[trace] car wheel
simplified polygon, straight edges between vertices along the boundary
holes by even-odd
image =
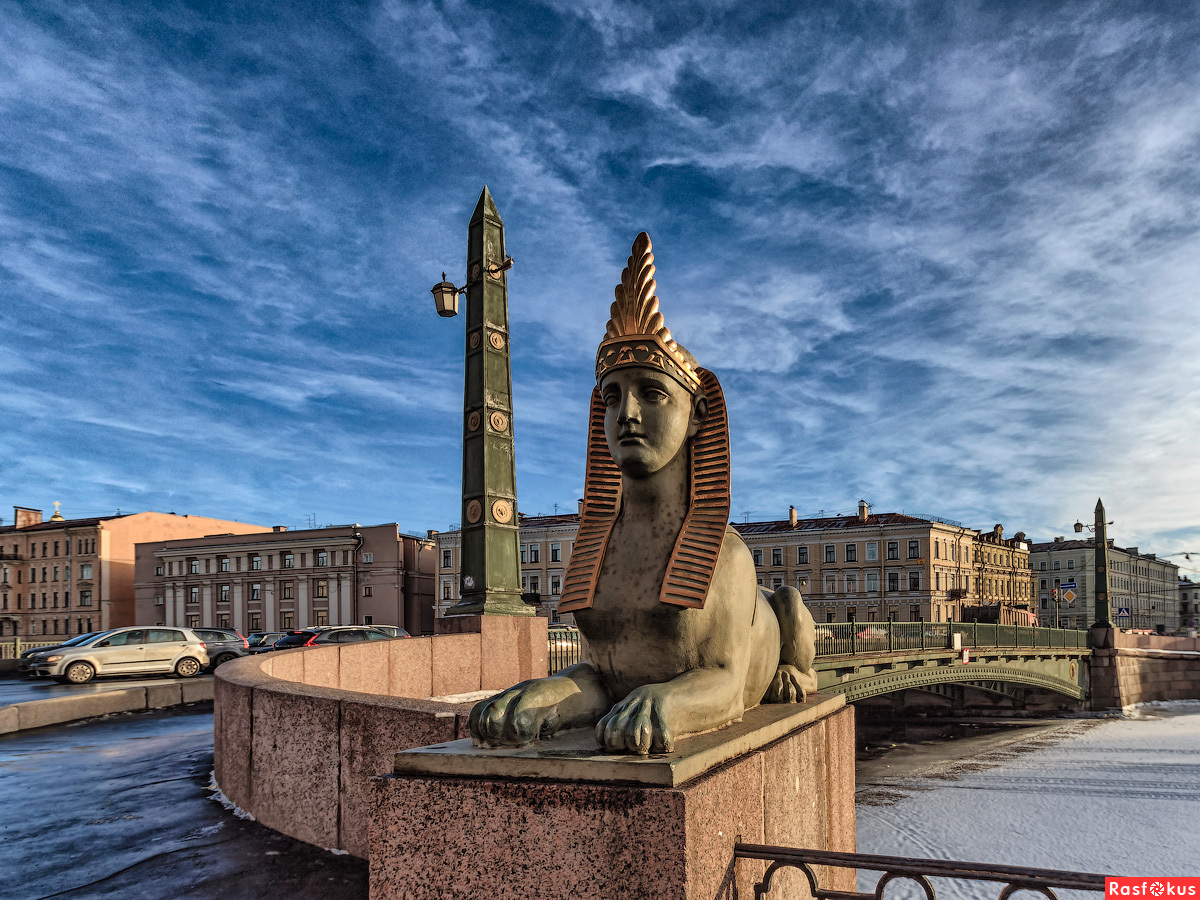
[[[85,662],[76,662],[68,666],[64,673],[65,683],[76,684],[84,684],[92,680],[95,674],[94,668],[89,664]]]
[[[200,672],[201,666],[197,659],[186,657],[178,661],[175,667],[175,674],[180,677],[189,678],[194,676]]]
[[[227,653],[226,654],[222,654],[216,657],[211,666],[215,668],[233,659],[237,658],[237,654]]]

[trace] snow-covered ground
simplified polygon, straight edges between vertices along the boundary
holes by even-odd
[[[987,745],[956,759],[952,743],[926,759],[897,760],[897,774],[881,763],[860,784],[857,811],[858,852],[1037,867],[1116,875],[1200,875],[1200,701],[1181,701],[1127,708],[1124,718],[1072,721],[1007,741],[1003,746]],[[938,882],[939,900],[997,895],[998,890]],[[860,873],[860,889],[873,889],[877,876]],[[908,895],[888,889],[887,897]]]

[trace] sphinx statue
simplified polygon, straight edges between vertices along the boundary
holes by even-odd
[[[674,340],[659,310],[651,241],[644,232],[635,239],[596,358],[596,384],[591,401],[583,514],[566,576],[559,610],[572,613],[587,642],[586,659],[549,677],[524,682],[474,706],[470,719],[472,740],[479,746],[519,746],[550,737],[562,730],[595,725],[597,746],[606,753],[671,753],[678,738],[728,725],[762,702],[796,703],[816,689],[814,623],[797,590],[787,585],[769,594],[758,586],[752,555],[739,534],[727,524],[730,505],[730,445],[724,400],[719,381]]]

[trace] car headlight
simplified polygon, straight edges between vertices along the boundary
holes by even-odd
[[[45,658],[45,662],[51,663],[56,662],[64,658],[64,656],[60,655],[54,655]]]

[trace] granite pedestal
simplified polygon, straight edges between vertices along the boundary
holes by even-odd
[[[674,753],[648,757],[600,755],[590,730],[569,733],[530,748],[482,750],[463,740],[398,753],[394,774],[376,779],[369,843],[371,898],[553,899],[654,898],[681,900],[750,897],[765,868],[762,862],[733,859],[736,841],[852,852],[855,848],[853,711],[840,695],[816,694],[803,705],[765,705],[748,712],[741,723],[678,741]],[[784,872],[777,880],[771,898],[808,898],[807,882],[797,872]],[[839,871],[822,877],[822,886],[853,890],[853,872]]]

